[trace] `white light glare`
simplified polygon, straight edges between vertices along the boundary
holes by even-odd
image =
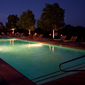
[[[38,47],[42,46],[41,42],[40,44],[30,44],[29,42],[28,47]]]

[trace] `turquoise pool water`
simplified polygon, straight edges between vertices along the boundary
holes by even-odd
[[[4,38],[2,39],[1,37],[0,42],[0,58],[2,58],[4,60],[20,72],[30,79],[34,79],[34,78],[38,77],[54,72],[59,71],[59,64],[68,60],[79,57],[83,55],[85,55],[85,51],[83,50],[76,49],[70,48],[59,46],[52,45],[39,43],[23,40],[18,39]],[[65,65],[64,64],[62,68],[66,68],[79,64],[84,63],[85,59],[84,57],[83,59],[81,59],[77,61]]]

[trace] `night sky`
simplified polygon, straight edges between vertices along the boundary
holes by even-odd
[[[52,4],[57,2],[61,8],[63,8],[65,11],[65,15],[64,20],[66,25],[70,25],[69,24],[73,26],[81,26],[85,27],[85,0],[0,0],[0,22],[2,22],[5,26],[6,20],[7,22],[7,17],[10,15],[14,14],[15,15],[17,14],[19,18],[21,13],[22,14],[23,10],[24,11],[26,12],[28,9],[32,11],[35,16],[35,18],[36,20],[40,18],[40,16],[42,13],[42,9],[45,8],[45,3],[49,4],[53,5]]]

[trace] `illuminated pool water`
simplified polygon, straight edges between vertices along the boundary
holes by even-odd
[[[83,50],[76,49],[70,48],[59,46],[52,45],[39,43],[23,40],[15,39],[5,39],[7,38],[3,39],[1,37],[0,42],[0,58],[2,58],[4,60],[20,72],[30,79],[31,79],[45,75],[56,71],[59,71],[59,64],[68,60],[85,55],[85,51]],[[85,58],[82,59],[77,61],[69,64],[70,65],[66,64],[63,68],[68,68],[71,64],[71,66],[75,64],[75,65],[78,64],[83,63],[85,60]]]

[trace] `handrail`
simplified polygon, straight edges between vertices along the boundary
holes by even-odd
[[[77,71],[85,71],[85,70],[69,70],[65,71],[67,70],[62,70],[61,67],[61,65],[72,61],[85,57],[85,55],[82,56],[74,59],[71,59],[71,60],[61,63],[59,66],[60,70],[64,72],[68,72]]]
[[[30,80],[33,80],[36,83],[57,76],[64,74],[64,73],[60,73],[60,74],[52,75],[53,74],[60,72],[60,71],[58,71],[51,73]],[[59,65],[60,70],[64,72],[72,72],[72,71],[85,71],[85,70],[70,70],[68,71],[68,70],[66,71],[66,69],[63,70],[61,69],[61,65],[65,63],[68,63],[69,61],[71,61],[85,57],[85,55],[62,63]],[[53,75],[49,77],[46,77],[46,76]],[[42,79],[39,79],[39,78],[42,78]],[[81,64],[82,66],[83,64]],[[46,78],[44,78],[45,76]],[[64,70],[65,70],[65,71]],[[39,80],[38,79],[39,79]]]

